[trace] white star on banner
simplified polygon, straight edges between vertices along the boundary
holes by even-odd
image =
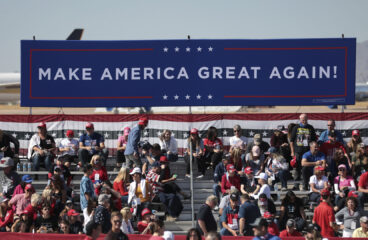
[[[188,133],[185,132],[183,135],[184,138],[188,138]]]
[[[29,139],[30,137],[31,136],[27,133],[25,136],[26,139]]]
[[[168,96],[165,94],[163,97],[164,100],[167,100]]]
[[[179,47],[176,47],[175,50],[175,52],[179,52],[180,48],[179,50]]]
[[[14,133],[11,135],[15,138],[18,136],[16,135],[18,134]]]
[[[107,138],[109,137],[109,134],[106,132],[105,131],[104,137]]]
[[[173,131],[171,135],[171,136],[175,137],[175,133]]]
[[[346,132],[344,130],[342,133],[343,136],[346,136]]]
[[[144,136],[148,136],[149,134],[149,132],[148,131],[144,131]]]
[[[159,132],[158,130],[157,135],[160,137],[162,133],[161,132],[160,130]]]
[[[190,50],[190,47],[187,47],[186,50],[186,52],[190,52],[191,48]]]
[[[209,52],[212,52],[213,50],[214,49],[210,46],[208,49]]]
[[[83,135],[83,134],[84,133],[80,132],[78,133],[79,137]]]
[[[212,94],[208,95],[208,99],[212,99],[214,97],[211,95]]]
[[[250,137],[254,136],[254,132],[252,130],[249,134],[249,136],[252,136]]]
[[[261,134],[265,137],[267,136],[267,132],[265,131]]]
[[[164,52],[168,52],[168,48],[166,46],[163,50]]]
[[[320,131],[316,131],[316,135],[320,136],[321,132]]]
[[[201,95],[198,94],[196,97],[197,99],[201,99]]]
[[[174,97],[175,100],[178,100],[179,98],[180,97],[176,94]]]
[[[198,52],[201,52],[202,50],[201,46],[200,48],[199,46],[197,49]]]
[[[227,130],[223,130],[223,135],[226,136],[227,136],[227,132],[228,134]]]
[[[190,96],[188,94],[184,97],[188,100],[190,99]]]
[[[54,131],[52,134],[52,137],[56,137],[56,133]]]

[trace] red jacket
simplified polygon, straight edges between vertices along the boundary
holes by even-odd
[[[229,177],[227,173],[226,173],[222,176],[221,185],[221,189],[222,193],[226,193],[226,190],[231,189],[231,186],[235,186],[240,192],[240,177],[237,175],[232,176],[234,177]]]
[[[0,228],[6,227],[9,223],[13,223],[14,211],[12,208],[8,208],[7,212],[6,210],[6,215],[4,217],[0,218]]]
[[[129,194],[129,193],[123,180],[122,180],[118,182],[115,181],[113,184],[113,189],[121,194],[121,196],[125,196]]]

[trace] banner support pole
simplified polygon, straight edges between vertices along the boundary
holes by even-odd
[[[345,105],[341,105],[341,113],[344,113]],[[342,39],[344,39],[344,34],[342,34]]]

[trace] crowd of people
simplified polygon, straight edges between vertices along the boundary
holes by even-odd
[[[230,138],[230,147],[224,146],[215,127],[210,127],[205,137],[201,138],[198,129],[192,128],[184,146],[185,180],[195,176],[198,181],[206,177],[206,172],[213,171],[213,193],[196,213],[197,227],[189,231],[187,239],[199,239],[201,235],[216,237],[227,236],[255,236],[260,239],[275,239],[279,237],[301,236],[304,231],[307,239],[336,236],[340,232],[343,237],[368,237],[368,215],[363,206],[368,200],[368,153],[358,130],[353,130],[350,141],[346,143],[332,120],[327,121],[327,129],[317,136],[314,127],[308,123],[307,114],[301,114],[299,122],[286,127],[281,125],[275,129],[268,144],[260,134],[255,134],[252,140],[243,136],[240,124],[233,127],[234,136]],[[183,199],[189,199],[192,193],[184,192],[177,183],[178,175],[171,171],[170,163],[179,159],[178,143],[169,129],[162,132],[159,143],[152,144],[141,140],[142,131],[148,126],[148,118],[142,117],[132,129],[125,127],[117,141],[116,154],[116,179],[111,179],[107,172],[108,153],[103,136],[94,130],[93,123],[86,123],[86,131],[77,141],[72,130],[66,131],[66,137],[56,144],[54,138],[48,133],[46,123],[40,123],[30,141],[27,155],[32,171],[36,172],[43,168],[48,171],[47,185],[40,195],[31,183],[39,178],[37,174],[19,176],[19,142],[12,136],[0,131],[0,149],[1,153],[0,168],[0,231],[73,234],[86,234],[93,239],[101,233],[106,234],[106,239],[128,239],[128,234],[151,234],[153,239],[162,239],[165,234],[163,220],[170,222],[177,220],[183,209]],[[84,173],[79,186],[80,194],[76,196],[72,184],[71,168]],[[315,209],[312,222],[307,221],[305,207]],[[165,210],[165,220],[155,215],[156,207]],[[190,174],[191,161],[197,164],[198,173]],[[275,201],[281,200],[280,211],[276,210]],[[301,198],[296,195],[299,190],[308,195]],[[213,211],[218,211],[219,221],[214,218]],[[291,178],[295,185],[291,188],[287,187]],[[280,191],[285,191],[285,197],[280,200]]]

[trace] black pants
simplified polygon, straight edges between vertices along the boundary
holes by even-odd
[[[296,159],[296,167],[295,172],[296,170],[295,180],[300,180],[301,176],[301,172],[302,168],[301,163],[303,154],[305,153],[302,152],[300,153],[295,153]]]
[[[169,183],[165,183],[163,187],[164,188],[164,192],[167,193],[172,193],[174,194],[179,193],[181,192],[181,188],[174,182],[167,182]]]
[[[186,166],[186,174],[190,174],[190,155],[186,154],[185,153],[184,159]],[[197,165],[201,160],[201,158],[197,158],[193,156],[192,159],[193,164],[196,158],[197,161]],[[198,168],[199,170],[199,167]]]
[[[302,171],[303,185],[306,188],[308,188],[310,178],[313,174],[313,167],[302,167]]]
[[[213,170],[220,161],[221,163],[222,157],[223,152],[214,153],[216,152],[209,152],[211,153],[206,153],[205,156],[198,161],[198,169],[204,176],[207,168],[207,167],[212,166]]]
[[[116,162],[120,164],[123,163],[125,163],[126,162],[124,152],[124,150],[118,150],[116,153]]]

